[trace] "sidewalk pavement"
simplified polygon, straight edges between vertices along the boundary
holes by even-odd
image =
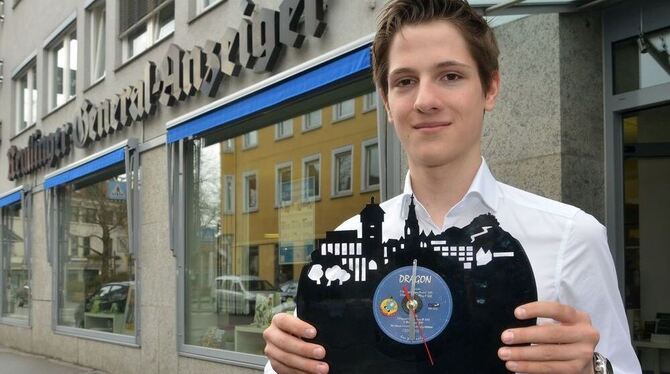
[[[72,364],[41,356],[34,355],[10,349],[0,345],[0,374],[95,374],[106,374],[98,370],[77,366]]]

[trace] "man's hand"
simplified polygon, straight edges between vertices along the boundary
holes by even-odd
[[[303,373],[326,374],[329,369],[327,364],[318,360],[325,358],[325,349],[321,346],[303,341],[301,338],[313,338],[317,335],[314,327],[292,315],[284,313],[279,313],[273,317],[271,325],[263,332],[263,336],[266,342],[265,353],[269,360],[272,367],[278,374]]]
[[[507,330],[500,336],[504,344],[532,344],[531,346],[513,347],[505,346],[499,349],[498,354],[501,359],[506,361],[507,370],[524,373],[576,373],[593,374],[592,362],[594,349],[599,340],[599,333],[592,325],[588,314],[577,310],[569,306],[553,302],[534,302],[518,307],[515,311],[515,315],[518,319],[545,318],[553,319],[556,323]]]

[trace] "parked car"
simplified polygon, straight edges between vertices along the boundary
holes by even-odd
[[[134,282],[130,281],[124,282],[112,282],[103,284],[94,292],[89,295],[86,299],[84,305],[80,305],[75,312],[75,318],[79,327],[84,327],[84,313],[92,312],[95,313],[124,313],[127,303],[130,289],[134,286]]]
[[[280,285],[281,295],[281,301],[284,302],[288,301],[295,300],[297,294],[298,284],[298,280],[290,280]]]
[[[257,276],[244,275],[238,276],[220,276],[215,279],[214,298],[216,302],[217,311],[223,313],[249,315],[254,313],[256,300],[256,295],[264,295],[268,297],[279,297],[281,290]]]

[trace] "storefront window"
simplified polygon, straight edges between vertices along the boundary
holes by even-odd
[[[129,248],[126,175],[122,169],[116,168],[58,187],[58,207],[60,222],[58,233],[58,325],[128,335],[135,335],[135,323],[134,308],[135,286],[134,257]]]
[[[2,277],[2,317],[27,321],[29,316],[31,296],[30,287],[29,264],[25,243],[24,222],[21,201],[2,208],[2,230],[0,238],[2,242],[2,267],[1,271]]]
[[[364,190],[359,177],[371,174],[378,175],[378,170],[362,172],[363,165],[379,165],[377,152],[362,149],[363,145],[377,144],[377,120],[375,112],[364,113],[365,99],[364,95],[350,99],[352,115],[350,119],[333,125],[335,105],[325,106],[320,110],[301,113],[286,121],[302,122],[303,132],[275,143],[277,121],[268,122],[265,127],[255,130],[258,141],[256,148],[227,152],[229,139],[211,141],[195,140],[190,143],[192,159],[187,160],[192,169],[186,202],[187,218],[184,289],[185,344],[195,346],[262,355],[264,345],[262,334],[274,313],[294,310],[298,279],[303,268],[308,262],[317,240],[324,238],[326,231],[333,230],[345,220],[358,213],[373,197],[379,202],[379,190]],[[242,134],[239,141],[243,144],[247,135]]]

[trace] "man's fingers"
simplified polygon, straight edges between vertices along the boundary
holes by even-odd
[[[275,326],[272,325],[263,332],[263,336],[269,347],[271,345],[281,347],[286,353],[293,354],[316,359],[323,359],[325,356],[325,349],[319,345],[306,342],[297,337],[279,329]]]
[[[569,324],[573,324],[581,322],[586,322],[590,323],[590,319],[587,313],[581,312],[570,306],[555,302],[539,301],[523,305],[515,309],[515,317],[522,320],[534,318],[549,318],[562,323]]]
[[[577,357],[582,358],[592,358],[592,352],[587,345],[567,344],[561,344],[559,345],[537,345],[517,347],[503,347],[498,350],[498,355],[502,360],[509,361],[541,361],[545,362],[552,361],[569,361],[573,360]]]
[[[553,324],[549,325],[543,325],[512,329],[505,330],[501,336],[502,343],[509,344],[565,344],[588,340],[597,342],[599,338],[597,330],[590,326],[586,325],[564,325]]]
[[[284,374],[295,373],[303,373],[324,374],[328,373],[329,368],[327,363],[293,354],[278,348],[272,344],[268,343],[265,348],[265,354],[268,357],[273,368],[278,373]]]
[[[302,338],[313,339],[316,335],[316,329],[309,324],[290,314],[284,313],[279,313],[272,317],[272,325],[274,325],[280,329],[286,332]]]

